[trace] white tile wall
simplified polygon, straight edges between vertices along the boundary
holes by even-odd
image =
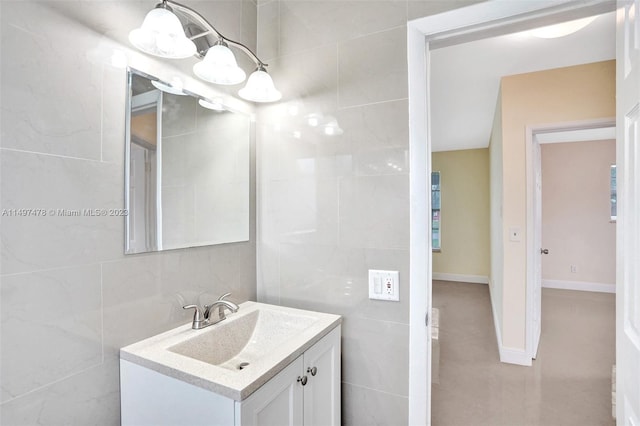
[[[259,0],[255,1],[194,1],[186,3],[198,9],[227,36],[257,47],[286,97],[280,105],[263,109],[259,131],[260,181],[260,283],[257,289],[261,300],[345,314],[345,381],[343,385],[343,424],[407,424],[408,285],[408,209],[406,52],[404,29],[406,20],[464,5],[466,1],[401,0],[311,1]],[[2,400],[0,424],[39,424],[106,425],[119,423],[117,348],[189,320],[179,306],[232,291],[238,300],[255,299],[256,251],[255,242],[124,257],[122,218],[49,217],[1,217]],[[138,25],[152,4],[147,1],[4,1],[0,2],[1,60],[1,208],[67,208],[122,207],[123,185],[125,71],[106,65],[105,55],[114,46],[122,48],[136,68],[153,67],[161,74],[175,71],[125,47],[128,30]],[[392,304],[367,299],[365,274],[368,268],[400,269],[402,302]],[[345,133],[331,139],[306,126],[302,115],[288,117],[281,107],[296,99],[301,112],[335,116]],[[172,66],[188,73],[193,59]],[[252,242],[257,227],[251,222]]]
[[[343,331],[343,424],[406,424],[408,405],[408,211],[409,205],[406,34],[407,3],[402,1],[317,1],[312,2],[274,1],[258,5],[259,49],[274,57],[271,70],[286,96],[282,105],[264,108],[259,116],[260,254],[258,299],[304,308],[338,313],[345,316]],[[367,271],[382,268],[401,271],[401,303],[368,300]],[[335,117],[345,133],[330,137],[307,125],[304,117],[312,113]],[[298,105],[299,113],[291,116],[288,106]]]
[[[408,127],[406,33],[407,20],[461,6],[468,2],[423,0],[396,0],[312,1],[273,0],[258,3],[258,52],[272,58],[270,70],[284,93],[283,103],[261,109],[259,117],[259,268],[258,293],[260,300],[344,314],[343,339],[343,425],[404,425],[408,418],[409,214]],[[373,301],[368,299],[367,269],[400,270],[400,302]],[[313,113],[336,117],[344,133],[330,138],[306,124],[304,116]],[[291,115],[289,106],[298,105],[298,115]]]
[[[189,321],[190,317],[180,306],[193,302],[206,302],[230,290],[237,302],[256,298],[255,202],[251,203],[251,242],[128,256],[124,257],[124,221],[123,217],[0,216],[1,255],[0,312],[1,361],[0,366],[1,399],[0,425],[119,425],[119,391],[118,348]],[[109,39],[126,40],[127,31],[140,23],[153,2],[34,1],[2,1],[0,5],[1,73],[0,209],[49,209],[124,208],[124,134],[126,70],[106,65],[105,57],[114,46],[123,50],[136,68],[153,65],[158,72],[174,72],[161,62],[154,62]],[[217,2],[197,2],[198,9],[232,36],[256,46],[256,5],[252,0]],[[251,200],[255,198],[255,158],[251,158]],[[184,60],[183,70],[190,73],[191,60]]]

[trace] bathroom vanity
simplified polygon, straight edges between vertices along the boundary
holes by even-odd
[[[122,425],[323,425],[340,425],[340,348],[341,316],[252,302],[244,302],[237,313],[229,314],[226,320],[202,330],[195,330],[188,324],[121,349],[120,359]]]

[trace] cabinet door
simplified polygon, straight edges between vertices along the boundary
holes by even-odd
[[[301,355],[282,371],[271,379],[248,398],[240,403],[240,418],[236,418],[236,423],[245,426],[299,426],[303,424],[303,385],[297,381],[303,370],[303,361]]]
[[[341,383],[340,344],[340,325],[304,353],[304,373],[309,380],[304,388],[304,426],[339,426],[341,421],[341,393],[340,389]]]

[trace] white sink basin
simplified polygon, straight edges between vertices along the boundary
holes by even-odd
[[[237,313],[227,314],[227,320],[200,330],[192,330],[191,323],[120,349],[121,358],[183,381],[215,392],[239,401],[247,397],[341,322],[340,316],[252,302],[244,302]]]
[[[313,324],[318,319],[312,316],[295,314],[263,307],[259,307],[243,315],[238,316],[235,321],[225,321],[205,329],[181,343],[172,346],[167,350],[211,364],[220,366],[235,371],[240,371],[263,358],[276,347]]]

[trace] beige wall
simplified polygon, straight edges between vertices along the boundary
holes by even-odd
[[[614,140],[571,143],[548,144],[542,145],[542,237],[543,247],[548,248],[550,252],[548,256],[543,256],[543,279],[615,284],[615,224],[610,221],[610,166],[615,163],[616,149]],[[571,264],[578,268],[575,273],[571,273]]]
[[[502,184],[503,198],[502,243],[504,251],[503,280],[495,285],[502,287],[502,347],[518,350],[525,350],[526,264],[526,248],[527,244],[526,225],[526,198],[525,131],[527,126],[588,120],[615,116],[615,60],[505,77],[501,81],[502,98],[503,174]],[[511,242],[508,238],[508,230],[511,226],[520,228],[522,235],[521,242]]]
[[[433,273],[439,273],[484,276],[489,276],[489,149],[478,149],[440,152],[432,153],[432,170],[441,172],[441,198],[442,231],[441,252],[433,253]]]

